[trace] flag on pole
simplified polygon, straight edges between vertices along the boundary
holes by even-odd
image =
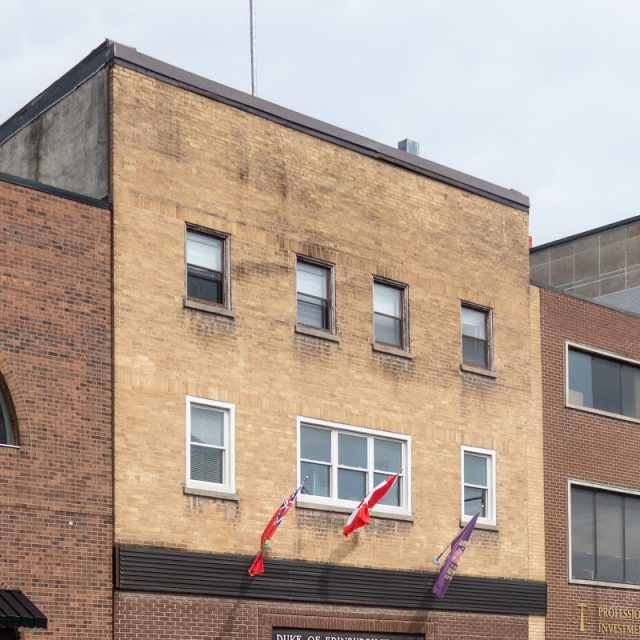
[[[391,488],[400,474],[396,474],[389,477],[374,488],[359,504],[354,510],[350,516],[343,530],[343,535],[346,537],[355,530],[369,524],[370,520],[369,512],[384,496]]]
[[[270,546],[271,540],[275,532],[282,523],[290,508],[295,501],[302,490],[305,483],[303,483],[285,500],[274,514],[265,528],[261,537],[261,548],[248,571],[250,576],[255,576],[264,572],[263,555],[264,551]]]
[[[450,544],[450,550],[445,561],[442,565],[439,575],[433,587],[433,592],[438,599],[444,598],[451,581],[458,567],[466,547],[480,514],[476,513],[466,525],[462,531]]]

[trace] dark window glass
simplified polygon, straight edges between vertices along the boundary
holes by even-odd
[[[463,363],[484,368],[489,368],[489,356],[487,324],[488,324],[488,311],[477,309],[462,305],[461,310],[461,323]]]
[[[404,348],[405,334],[404,296],[405,288],[374,282],[374,324],[375,342],[381,343]]]
[[[188,298],[194,298],[218,304],[224,304],[224,239],[195,231],[187,230],[187,294]]]
[[[569,374],[568,403],[575,405],[585,407],[634,418],[640,419],[640,367],[574,349],[569,349],[568,356],[568,370]]]
[[[12,422],[12,415],[10,411],[8,402],[5,398],[5,394],[8,399],[8,394],[3,393],[2,385],[0,383],[0,444],[13,445],[15,444],[14,433]]]
[[[215,483],[220,484],[224,482],[225,472],[224,466],[225,452],[225,412],[217,409],[196,405],[192,405],[190,409],[191,418],[190,429],[190,476],[191,480]]]
[[[297,287],[297,323],[319,329],[331,330],[330,267],[304,261],[299,259],[297,263],[296,281]]]
[[[490,458],[485,455],[476,454],[469,452],[465,452],[464,457],[464,500],[463,511],[465,515],[472,516],[479,512],[481,517],[487,517],[488,509],[489,473]]]
[[[595,507],[593,491],[577,487],[572,487],[571,494],[571,531],[572,553],[572,577],[579,579],[595,580]]]
[[[571,534],[572,556],[572,577],[577,579],[640,585],[640,498],[612,492],[573,486],[571,490]]]

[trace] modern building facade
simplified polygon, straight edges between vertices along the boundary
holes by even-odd
[[[546,637],[550,640],[577,638],[592,640],[608,637],[632,638],[640,635],[640,484],[637,452],[640,442],[640,322],[637,316],[543,287],[540,291],[544,409],[545,525],[548,610],[546,621]]]
[[[112,588],[111,547],[113,542],[111,355],[111,216],[107,203],[0,174],[0,638],[52,638],[106,640],[112,637]]]
[[[114,637],[119,639],[232,637],[239,640],[404,637],[408,640],[482,638],[543,639],[545,607],[541,373],[538,289],[529,285],[526,197],[224,87],[108,41],[0,128],[0,169],[107,201],[112,207],[115,576]],[[481,517],[459,572],[444,601],[430,594],[437,570],[431,561],[477,511]],[[274,539],[263,575],[251,578],[247,572],[264,527],[281,501],[303,480],[306,488]],[[340,534],[349,513],[373,485],[393,473],[400,474],[394,489],[374,512],[371,525],[346,539]]]
[[[640,217],[634,217],[535,247],[531,252],[531,277],[533,282],[548,287],[607,306],[640,315]]]

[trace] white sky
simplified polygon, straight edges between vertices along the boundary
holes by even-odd
[[[257,0],[258,96],[392,146],[407,136],[420,142],[423,157],[527,194],[531,199],[530,228],[536,245],[640,213],[640,0]],[[241,90],[250,91],[249,0],[1,0],[3,21],[0,43],[0,123],[5,120],[108,37],[157,58]]]

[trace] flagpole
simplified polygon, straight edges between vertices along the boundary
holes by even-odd
[[[255,11],[254,0],[250,0],[250,34],[251,56],[251,87],[253,96],[257,96],[257,80],[256,57],[256,47],[255,24]]]

